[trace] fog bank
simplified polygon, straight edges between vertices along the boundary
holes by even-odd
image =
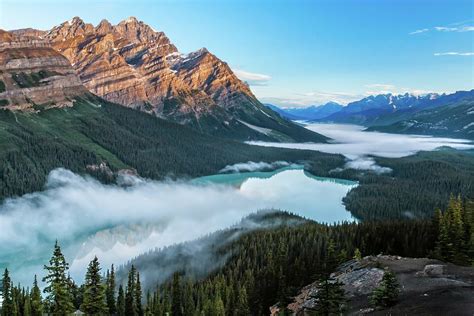
[[[182,181],[166,181],[162,182],[139,179],[127,182],[130,186],[105,185],[92,178],[80,176],[63,169],[55,169],[48,177],[45,191],[10,199],[0,206],[0,267],[8,266],[12,270],[14,281],[29,285],[34,274],[44,276],[42,265],[48,262],[55,239],[59,241],[71,266],[71,276],[81,283],[88,262],[97,254],[104,267],[113,263],[117,265],[151,249],[190,240],[237,223],[243,217],[258,210],[274,208],[291,211],[322,221],[333,222],[352,218],[340,201],[352,185],[318,181],[305,176],[303,170],[289,170],[276,174],[268,179],[246,179],[239,187],[223,184],[194,184]]]

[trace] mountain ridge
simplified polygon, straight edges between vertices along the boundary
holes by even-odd
[[[85,22],[77,16],[47,31],[40,31],[32,29],[15,30],[11,32],[25,36],[35,36],[49,42],[53,48],[68,59],[86,88],[93,93],[111,102],[138,109],[160,117],[193,127],[204,133],[221,135],[239,140],[302,141],[325,142],[327,138],[284,119],[261,104],[253,94],[247,84],[239,80],[228,65],[204,48],[188,54],[181,54],[164,33],[156,31],[143,22],[131,17],[114,25],[104,19],[96,26]]]

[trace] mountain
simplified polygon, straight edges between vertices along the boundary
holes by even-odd
[[[188,54],[181,54],[164,33],[155,31],[149,26],[133,17],[114,25],[103,19],[96,27],[76,17],[46,32],[31,29],[17,30],[12,33],[41,38],[51,43],[52,47],[66,57],[72,65],[86,88],[93,93],[109,101],[140,110],[183,124],[188,125],[205,133],[241,140],[292,141],[304,141],[325,142],[327,138],[283,119],[278,115],[261,104],[252,93],[248,85],[237,78],[228,65],[204,48]]]
[[[83,95],[87,92],[67,59],[50,47],[47,42],[31,37],[22,37],[0,30],[0,107],[4,109],[28,111],[33,111],[44,108],[71,106],[75,97]]]
[[[343,106],[335,102],[329,102],[322,105],[317,106],[315,105],[307,107],[301,108],[293,107],[295,108],[282,108],[269,104],[264,104],[268,107],[274,111],[280,114],[281,116],[291,120],[314,120],[323,119],[343,109]]]
[[[351,102],[340,111],[339,111],[320,120],[341,123],[348,123],[366,125],[370,125],[382,120],[387,119],[391,116],[399,113],[414,112],[422,110],[427,108],[436,106],[438,104],[433,101],[437,99],[441,96],[433,93],[421,96],[417,96],[406,93],[402,95],[385,94],[366,97],[358,101]]]
[[[474,89],[469,92],[462,92],[464,98],[456,100],[454,97],[452,102],[447,101],[445,105],[440,106],[430,109],[418,112],[411,115],[407,118],[385,126],[373,126],[368,129],[373,130],[395,133],[423,134],[428,135],[462,138],[474,140]]]

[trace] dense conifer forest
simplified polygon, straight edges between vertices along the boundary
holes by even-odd
[[[349,169],[338,172],[331,172],[326,175],[359,181],[359,186],[350,191],[343,200],[347,209],[357,218],[362,220],[411,218],[432,217],[436,208],[445,208],[451,194],[463,196],[470,199],[474,199],[474,155],[472,151],[459,151],[446,149],[441,151],[425,152],[420,152],[414,155],[400,158],[389,158],[373,157],[378,165],[392,169],[391,172],[379,174],[372,172]]]
[[[63,167],[80,174],[89,173],[106,182],[113,181],[113,176],[108,170],[87,168],[105,162],[112,172],[121,169],[133,168],[143,177],[154,179],[161,179],[165,177],[194,177],[216,173],[227,165],[247,161],[260,161],[271,162],[279,160],[294,162],[317,161],[319,170],[328,170],[343,164],[343,156],[307,151],[259,147],[199,133],[189,128],[134,110],[110,103],[94,97],[78,100],[73,108],[53,109],[36,113],[16,113],[9,111],[0,111],[0,199],[40,190],[44,187],[47,174],[54,168]]]
[[[239,226],[218,233],[221,240],[240,231],[238,237],[221,244],[212,243],[216,236],[202,237],[210,240],[209,249],[215,260],[221,257],[226,258],[221,267],[206,272],[206,276],[196,275],[186,256],[177,256],[183,266],[159,284],[142,284],[142,271],[147,270],[145,265],[156,264],[155,273],[160,273],[159,262],[165,258],[173,248],[175,252],[180,252],[180,245],[157,251],[152,254],[153,261],[146,261],[146,256],[135,259],[116,273],[113,266],[107,269],[101,266],[97,257],[90,262],[83,284],[79,287],[68,275],[68,265],[61,251],[59,244],[55,245],[52,257],[45,269],[45,297],[41,298],[36,276],[32,276],[32,288],[16,285],[10,277],[8,270],[4,271],[2,281],[3,305],[1,315],[41,315],[44,311],[61,316],[78,309],[92,315],[267,315],[271,305],[286,306],[290,298],[302,286],[319,279],[328,286],[327,297],[321,292],[322,310],[316,312],[323,314],[342,306],[344,298],[337,284],[327,282],[329,273],[339,264],[351,258],[382,253],[412,257],[428,256],[466,265],[474,265],[474,203],[457,197],[451,197],[446,210],[438,210],[432,219],[373,221],[358,223],[343,223],[332,225],[322,225],[287,213],[275,212],[259,212],[244,220],[263,223],[273,222],[276,226],[246,230]],[[395,300],[396,284],[388,273],[384,278],[392,292],[374,292],[373,299],[382,305],[393,303],[384,299],[389,295],[389,300]]]

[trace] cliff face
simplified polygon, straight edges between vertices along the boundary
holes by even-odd
[[[198,117],[204,112],[212,111],[216,106],[228,108],[239,105],[244,101],[257,102],[249,88],[236,77],[227,65],[205,49],[185,55],[180,54],[164,33],[155,31],[149,26],[134,18],[130,18],[114,26],[104,19],[96,28],[77,17],[54,28],[45,34],[44,38],[50,41],[55,49],[68,58],[86,87],[92,92],[112,102],[153,112],[161,116],[171,116],[179,120],[182,115],[191,113]]]
[[[229,66],[204,48],[189,54],[181,54],[164,33],[155,31],[149,26],[133,17],[114,25],[103,19],[96,27],[76,17],[48,31],[40,31],[32,29],[17,30],[12,33],[47,42],[58,52],[67,58],[85,87],[93,93],[109,101],[140,110],[187,125],[205,133],[241,140],[292,141],[326,141],[325,137],[305,129],[282,118],[277,114],[260,103],[252,93],[247,84],[238,79]]]
[[[50,47],[49,42],[33,37],[21,36],[0,30],[0,107],[4,109],[17,110],[37,110],[42,108],[71,106],[74,98],[87,92],[67,59]]]

